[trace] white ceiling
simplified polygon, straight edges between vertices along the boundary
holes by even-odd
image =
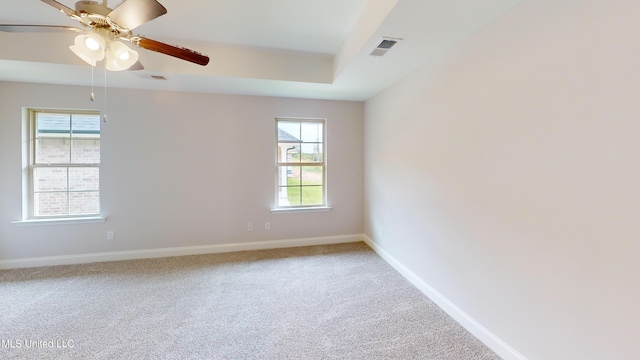
[[[137,28],[134,33],[165,43],[187,47],[205,54],[211,58],[209,65],[203,67],[142,49],[138,51],[145,69],[140,71],[108,72],[107,86],[133,88],[347,100],[366,100],[417,68],[437,61],[471,35],[516,5],[523,0],[352,0],[159,0],[168,9],[167,14]],[[0,80],[79,85],[91,85],[91,69],[67,48],[73,43],[74,33],[14,33],[0,32]],[[0,0],[0,24],[80,25],[52,7],[38,0]],[[401,42],[382,58],[367,56],[383,36],[402,38]],[[95,85],[101,86],[104,77],[102,69],[96,69]],[[74,9],[74,0],[57,0],[63,4]],[[164,75],[168,80],[152,80],[149,75]],[[108,5],[113,8],[118,2],[111,0]]]

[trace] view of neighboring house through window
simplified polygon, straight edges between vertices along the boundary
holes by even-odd
[[[100,116],[98,112],[31,110],[30,115],[29,129],[31,141],[29,151],[30,164],[29,169],[29,217],[34,218],[48,218],[96,215],[100,213],[99,178],[100,150]]]
[[[324,135],[324,129],[325,121],[321,119],[290,119],[276,118],[278,143],[277,148],[277,206],[282,208],[289,207],[314,207],[326,205],[326,179]]]

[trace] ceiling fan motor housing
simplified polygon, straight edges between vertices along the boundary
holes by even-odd
[[[75,7],[76,11],[80,13],[84,12],[90,14],[98,14],[106,17],[112,10],[105,5],[94,1],[77,1]]]

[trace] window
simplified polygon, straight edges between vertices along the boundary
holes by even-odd
[[[326,206],[326,169],[325,142],[324,135],[325,121],[320,119],[291,119],[277,118],[276,122],[277,134],[277,159],[276,163],[277,175],[276,204],[278,208],[311,207],[319,207]]]
[[[100,213],[99,178],[100,150],[100,112],[84,111],[31,110],[29,112],[28,130],[30,139],[28,151],[29,164],[28,171],[28,218],[33,219],[60,218],[94,216]]]

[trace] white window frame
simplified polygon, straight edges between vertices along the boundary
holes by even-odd
[[[277,117],[275,123],[275,176],[275,205],[271,210],[272,212],[291,211],[321,211],[332,209],[328,206],[327,199],[327,120],[323,118],[308,118],[286,117]],[[285,122],[314,123],[322,123],[322,138],[321,142],[322,148],[322,162],[300,162],[290,163],[282,160],[279,156],[279,127],[278,125],[280,121]],[[279,201],[281,184],[280,183],[282,176],[280,172],[282,166],[315,166],[322,167],[322,204],[312,205],[295,205],[281,206]]]
[[[53,113],[62,114],[100,115],[100,111],[94,110],[52,109],[42,108],[28,108],[26,110],[25,135],[23,138],[29,139],[27,143],[23,148],[24,157],[23,158],[24,169],[23,174],[23,222],[30,222],[40,224],[44,224],[62,221],[73,221],[78,220],[78,222],[97,221],[103,221],[106,219],[100,216],[101,207],[99,204],[97,213],[85,214],[73,214],[46,216],[35,216],[35,195],[34,172],[36,168],[56,167],[77,168],[97,168],[100,174],[100,163],[65,163],[45,164],[36,162],[37,132],[37,127],[36,122],[38,113]],[[100,185],[98,185],[98,200],[100,205]],[[67,187],[67,195],[71,192]],[[101,140],[101,133],[98,138]],[[72,151],[72,143],[70,149]]]

